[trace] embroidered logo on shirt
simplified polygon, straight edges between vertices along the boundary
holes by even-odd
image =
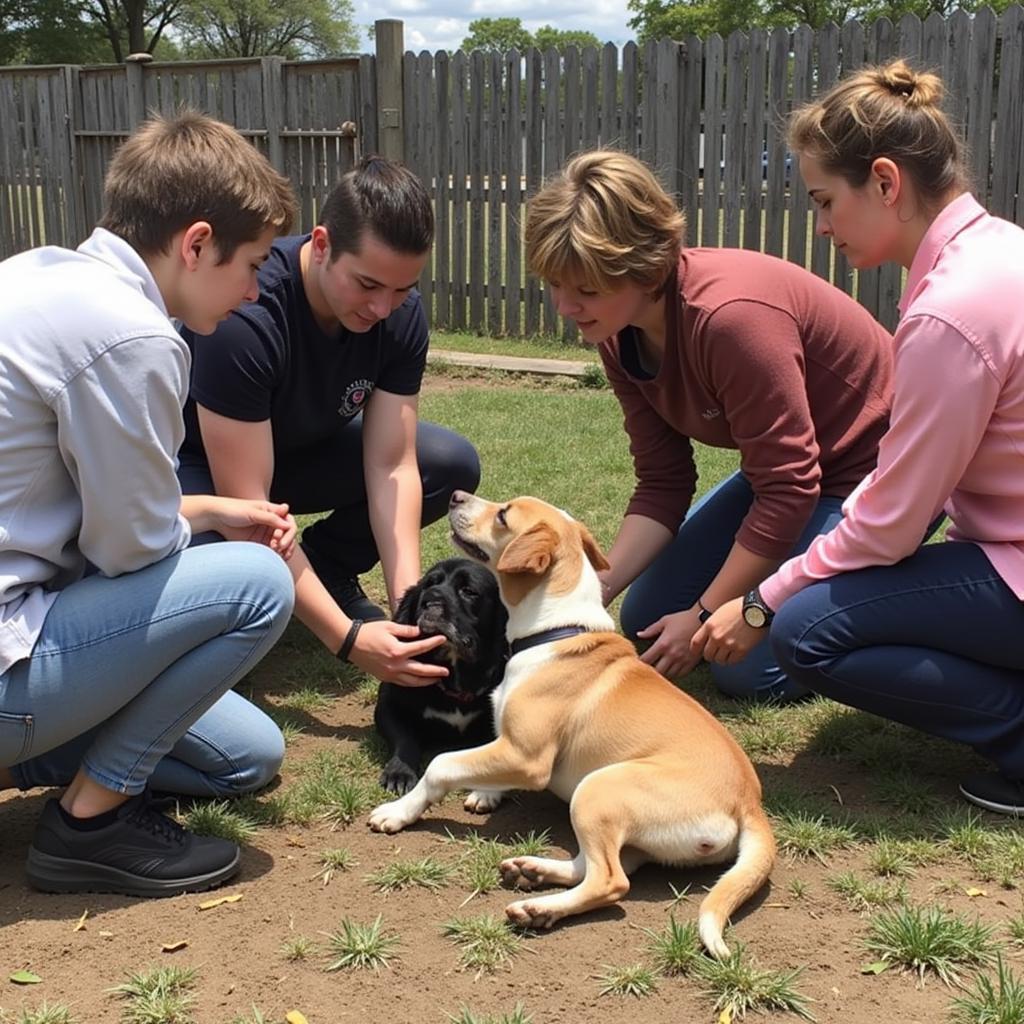
[[[713,407],[704,410],[701,414],[705,420],[711,420],[721,415],[721,410]]]
[[[337,413],[343,417],[352,417],[360,412],[371,395],[374,388],[374,382],[367,379],[361,379],[351,383],[347,388]]]

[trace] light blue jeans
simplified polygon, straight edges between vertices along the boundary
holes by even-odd
[[[754,499],[752,488],[742,473],[737,472],[720,483],[694,504],[672,542],[630,587],[621,606],[620,620],[624,634],[635,640],[637,633],[664,615],[691,608],[721,569],[734,543],[736,534]],[[731,666],[711,665],[711,675],[719,690],[733,697],[785,701],[797,699],[809,693],[805,688],[787,677],[778,664],[766,638],[752,650],[742,662]],[[804,552],[815,537],[832,530],[842,518],[842,498],[821,496],[790,556]]]
[[[197,796],[234,795],[264,786],[275,775],[285,751],[280,731],[265,714],[230,689],[269,651],[291,617],[294,582],[279,555],[255,543],[228,543],[184,551],[136,572],[113,578],[92,574],[64,589],[51,608],[32,654],[0,676],[0,765],[9,767],[19,788],[67,784],[81,765],[90,778],[114,791],[134,796],[146,787]]]

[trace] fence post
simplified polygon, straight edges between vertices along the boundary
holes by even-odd
[[[79,164],[76,132],[78,121],[80,78],[78,66],[64,65],[61,71],[64,89],[64,115],[65,119],[63,140],[64,148],[62,173],[68,233],[64,240],[65,245],[75,247],[89,235],[92,227],[86,221],[84,206],[83,185]]]
[[[129,123],[129,129],[133,130],[145,119],[146,113],[145,108],[144,65],[153,60],[152,54],[143,52],[130,54],[125,58],[125,65],[127,92],[127,103]]]
[[[400,19],[382,19],[375,22],[377,107],[377,148],[381,156],[400,161],[404,160],[403,93],[403,76],[404,25]]]
[[[285,173],[281,132],[284,126],[283,107],[284,90],[282,69],[283,58],[276,56],[260,57],[262,79],[264,117],[265,121],[267,145],[267,156],[272,165],[280,172]]]

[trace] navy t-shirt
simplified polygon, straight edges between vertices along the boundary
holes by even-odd
[[[259,273],[260,296],[256,302],[239,308],[208,337],[181,328],[192,355],[191,388],[185,411],[186,435],[182,453],[204,454],[195,403],[227,418],[252,422],[271,420],[276,460],[328,440],[361,411],[376,388],[400,395],[415,395],[420,389],[428,345],[428,328],[418,292],[413,290],[392,314],[365,333],[352,333],[341,326],[329,335],[319,328],[308,302],[302,282],[299,254],[309,235],[277,239]]]

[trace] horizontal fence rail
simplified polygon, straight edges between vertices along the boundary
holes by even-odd
[[[302,230],[314,226],[323,197],[360,154],[379,151],[402,159],[425,181],[435,204],[438,240],[420,286],[431,324],[440,328],[514,336],[574,334],[560,322],[544,289],[526,270],[521,230],[529,197],[571,154],[600,146],[622,149],[650,163],[687,212],[687,244],[755,248],[802,264],[854,296],[885,324],[894,326],[901,276],[898,267],[856,272],[813,229],[813,217],[797,164],[786,151],[783,126],[790,111],[855,68],[900,56],[941,73],[947,88],[947,107],[967,145],[976,195],[992,212],[1024,225],[1024,9],[1015,4],[998,17],[992,9],[861,23],[740,32],[727,36],[545,51],[401,53],[401,24],[379,21],[377,54],[297,63],[276,58],[85,67],[0,67],[0,258],[38,244],[75,245],[85,237],[100,214],[103,174],[116,145],[151,111],[171,112],[187,104],[234,124],[291,179],[299,196]]]

